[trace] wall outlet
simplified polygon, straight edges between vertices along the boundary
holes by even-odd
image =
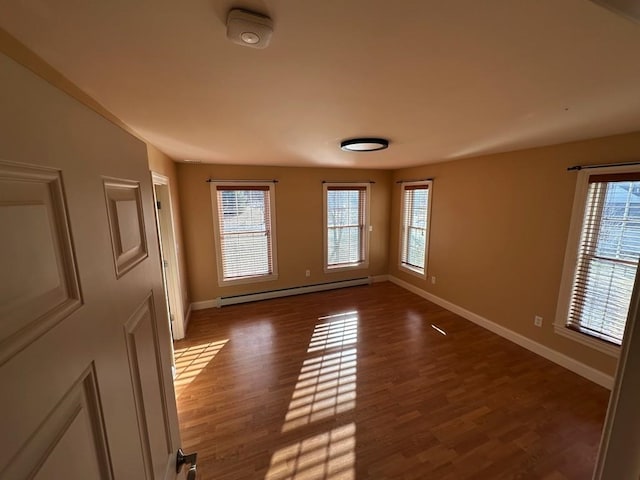
[[[430,281],[431,279],[431,284],[436,284],[436,276],[431,276]]]
[[[539,316],[535,315],[537,316],[534,316],[534,325],[537,327],[542,327],[543,321],[543,317]]]
[[[305,272],[305,276],[308,277],[310,277],[310,271],[308,268]]]

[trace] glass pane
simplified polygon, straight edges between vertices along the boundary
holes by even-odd
[[[327,222],[328,226],[337,226],[358,225],[360,220],[360,191],[356,190],[327,190]]]
[[[222,233],[243,232],[257,232],[266,230],[265,215],[265,192],[261,191],[235,190],[237,191],[223,191],[219,192],[222,199]]]
[[[640,255],[640,182],[618,182],[607,184],[602,211],[602,218],[598,234],[595,252],[597,256],[630,261],[636,261]]]
[[[328,265],[357,263],[361,260],[360,249],[360,227],[356,226],[352,227],[329,227],[327,232],[328,238],[328,247],[327,251],[328,255]]]
[[[411,265],[423,268],[425,259],[425,251],[426,239],[425,230],[408,227],[407,250],[407,257],[406,262]]]

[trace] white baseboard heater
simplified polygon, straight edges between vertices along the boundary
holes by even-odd
[[[257,293],[223,297],[218,297],[217,302],[218,307],[229,305],[244,303],[282,297],[304,294],[342,288],[363,285],[367,285],[373,282],[370,276],[361,278],[311,285],[281,289]]]

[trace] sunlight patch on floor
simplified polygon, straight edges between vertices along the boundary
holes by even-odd
[[[315,327],[309,343],[308,353],[317,355],[306,359],[302,366],[281,432],[290,431],[301,426],[348,411],[355,407],[356,395],[356,373],[357,353],[356,346],[358,330],[358,315],[357,310],[345,313],[319,318],[319,322]]]
[[[431,327],[439,333],[444,336],[448,335],[447,334],[444,330],[433,324],[431,324]]]
[[[179,398],[186,388],[211,361],[215,357],[228,341],[228,339],[202,344],[175,350],[176,374],[174,381],[174,385],[176,394],[176,398]]]
[[[308,438],[278,450],[273,454],[269,470],[264,480],[355,480],[355,438],[356,428],[354,423],[350,423]]]

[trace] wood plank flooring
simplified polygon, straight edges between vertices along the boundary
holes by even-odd
[[[176,342],[177,379],[176,390],[184,450],[198,452],[198,479],[332,480],[377,479],[589,479],[593,469],[608,400],[608,391],[395,285],[385,283],[194,312],[186,340]]]

